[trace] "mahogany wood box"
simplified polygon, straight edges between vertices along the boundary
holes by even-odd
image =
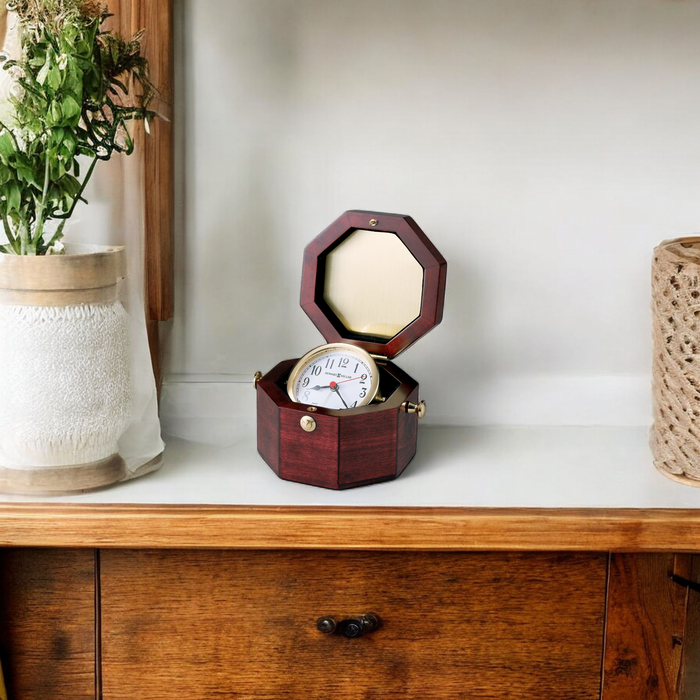
[[[390,361],[442,321],[447,264],[435,247],[410,216],[353,210],[346,212],[313,240],[305,249],[302,278],[301,306],[329,343],[344,343],[358,346],[371,354],[378,366],[381,401],[345,410],[337,410],[291,401],[285,385],[296,359],[281,362],[257,382],[257,430],[258,452],[280,478],[332,489],[343,489],[393,479],[400,475],[415,454],[419,413],[419,383]],[[375,284],[377,311],[370,300],[366,313],[390,317],[394,331],[372,332],[379,324],[368,325],[369,332],[347,327],[329,296],[329,285],[338,285],[327,257],[358,231],[368,235],[367,264],[358,266],[358,278],[347,281],[346,285]],[[395,235],[411,256],[409,262],[419,270],[419,290],[407,287],[400,268],[392,259],[378,259],[371,245],[373,234]],[[302,419],[310,415],[315,422],[315,429],[308,433],[302,426]],[[404,308],[406,297],[416,298],[415,310]],[[353,303],[352,289],[345,289],[346,297]]]

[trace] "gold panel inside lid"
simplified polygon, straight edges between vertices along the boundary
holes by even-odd
[[[397,235],[393,233],[357,229],[326,256],[324,291],[324,300],[346,328],[353,333],[389,339],[396,335],[420,315],[423,285],[423,269]]]

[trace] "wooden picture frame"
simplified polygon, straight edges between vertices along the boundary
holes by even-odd
[[[159,338],[159,323],[171,319],[174,313],[174,263],[173,258],[174,236],[173,98],[174,92],[173,10],[174,0],[109,0],[109,10],[113,14],[112,23],[125,37],[132,36],[142,29],[146,30],[142,42],[144,52],[149,61],[152,82],[159,93],[152,107],[160,116],[150,124],[150,133],[146,136],[142,125],[137,126],[135,137],[142,146],[140,151],[144,170],[144,215],[145,237],[144,263],[145,287],[145,308],[152,362],[158,389],[162,381],[161,354]]]

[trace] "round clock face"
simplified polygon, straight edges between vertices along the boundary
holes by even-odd
[[[376,363],[368,353],[356,346],[340,343],[331,343],[317,348],[304,355],[293,368],[287,383],[287,390],[291,399],[296,402],[338,410],[353,408],[369,404],[376,396],[379,380],[379,373]]]

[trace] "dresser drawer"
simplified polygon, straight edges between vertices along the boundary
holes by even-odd
[[[95,700],[95,554],[93,550],[33,549],[14,549],[0,548],[0,660],[5,679],[7,695],[12,700]]]
[[[101,553],[102,623],[102,683],[104,700],[156,700],[234,698],[319,700],[384,698],[388,700],[441,698],[544,700],[592,700],[599,697],[606,577],[605,554],[521,554],[264,551],[106,551]],[[330,614],[338,620],[371,612],[383,620],[380,629],[355,639],[320,633],[316,627],[317,618]]]

